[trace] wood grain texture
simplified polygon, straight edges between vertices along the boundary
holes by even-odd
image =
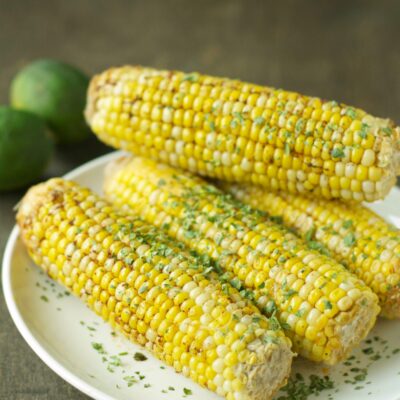
[[[112,0],[43,0],[39,2],[32,0],[0,1],[0,104],[7,102],[10,81],[19,68],[35,58],[47,57],[61,59],[76,65],[91,74],[111,66],[129,63],[190,71],[195,70],[216,75],[223,75],[343,101],[383,117],[389,117],[400,123],[400,1],[338,1],[326,2],[290,0],[277,1],[235,0],[162,0],[154,1]],[[0,400],[27,399],[87,399],[47,368],[29,348],[17,332],[1,298],[0,306]],[[59,149],[45,177],[59,175],[109,150],[93,138],[80,146]],[[0,257],[14,221],[12,208],[22,196],[21,192],[0,195]]]

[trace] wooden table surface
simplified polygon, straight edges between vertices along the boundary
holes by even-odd
[[[303,92],[341,101],[363,108],[377,115],[400,121],[400,1],[305,1],[175,0],[171,1],[95,0],[70,0],[14,1],[0,0],[0,104],[7,103],[10,80],[19,69],[33,59],[45,57],[61,59],[76,65],[91,74],[111,66],[129,63],[189,71],[196,70],[211,74],[228,76]],[[87,398],[56,375],[35,355],[19,334],[11,320],[2,297],[0,297],[0,400],[39,399],[83,399]],[[59,149],[44,178],[62,174],[82,163],[110,150],[93,139],[81,145]],[[0,194],[0,260],[9,233],[14,223],[13,207],[24,192]]]

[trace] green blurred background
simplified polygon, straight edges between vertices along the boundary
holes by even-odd
[[[8,92],[11,79],[21,67],[36,58],[56,58],[75,65],[91,75],[110,66],[128,63],[222,75],[293,90],[341,101],[363,108],[378,116],[389,117],[400,123],[400,1],[329,1],[321,2],[309,0],[258,1],[246,0],[171,0],[148,1],[118,0],[41,0],[0,0],[0,104],[8,102]],[[0,299],[0,399],[84,399],[88,398],[71,387],[44,365],[20,337],[8,314],[3,299]],[[45,177],[62,174],[88,160],[110,151],[93,137],[82,144],[59,147]],[[23,191],[0,195],[0,258],[14,219],[12,208],[19,200]]]

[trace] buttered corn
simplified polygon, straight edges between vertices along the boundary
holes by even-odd
[[[300,196],[287,193],[272,193],[255,186],[222,184],[222,186],[240,200],[247,204],[265,211],[276,218],[280,218],[284,224],[293,229],[313,246],[322,251],[328,250],[333,257],[344,264],[354,273],[362,279],[379,296],[382,315],[389,318],[400,318],[400,231],[362,204],[349,204],[338,201],[331,201]]]
[[[111,206],[89,190],[62,179],[53,179],[29,190],[20,206],[17,217],[23,240],[33,260],[53,278],[61,283],[83,300],[96,312],[131,339],[145,347],[180,372],[230,400],[253,399],[270,399],[279,387],[283,385],[289,373],[292,356],[289,339],[285,337],[276,320],[263,317],[255,306],[240,297],[236,289],[225,283],[211,270],[205,269],[201,259],[188,253],[182,246],[140,219],[114,210]]]
[[[333,364],[345,358],[354,346],[362,340],[373,325],[379,309],[376,295],[360,280],[335,261],[308,248],[302,240],[278,225],[269,221],[260,213],[238,202],[200,179],[148,159],[135,157],[119,159],[108,167],[104,189],[107,197],[118,205],[126,205],[149,222],[165,230],[171,236],[183,242],[191,249],[211,257],[221,269],[224,277],[240,290],[241,295],[252,300],[268,315],[276,315],[293,343],[295,351],[312,360]]]
[[[86,118],[93,131],[107,144],[206,176],[234,182],[247,182],[260,185],[270,190],[281,190],[293,193],[309,193],[319,197],[361,201],[373,201],[384,197],[393,185],[400,170],[399,128],[395,128],[392,122],[374,117],[359,109],[336,103],[281,90],[211,76],[128,66],[108,70],[92,79],[88,95]]]

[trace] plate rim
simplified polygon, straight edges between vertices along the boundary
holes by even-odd
[[[103,400],[114,400],[116,399],[77,376],[51,355],[47,351],[35,337],[27,325],[21,313],[18,308],[12,288],[11,272],[11,268],[13,252],[19,236],[19,227],[15,224],[12,229],[6,243],[2,263],[2,269],[1,273],[3,294],[8,311],[18,331],[25,341],[37,356],[53,371],[62,379],[83,393],[94,399]],[[80,165],[62,176],[64,179],[74,179],[76,176],[85,172],[89,169],[97,167],[99,164],[103,164],[124,155],[129,154],[124,151],[119,150],[112,151]],[[394,186],[391,191],[396,191],[400,196],[400,188]]]
[[[59,361],[49,354],[32,333],[28,327],[19,309],[12,289],[11,268],[13,252],[19,236],[19,227],[15,224],[12,229],[6,243],[2,264],[2,286],[5,302],[9,313],[17,329],[25,341],[38,357],[52,370],[60,377],[74,387],[85,394],[93,398],[101,400],[115,400],[115,398],[110,396],[82,379],[65,367]],[[72,179],[77,175],[106,162],[123,155],[124,151],[113,151],[102,156],[98,157],[79,166],[62,176],[67,179]]]

